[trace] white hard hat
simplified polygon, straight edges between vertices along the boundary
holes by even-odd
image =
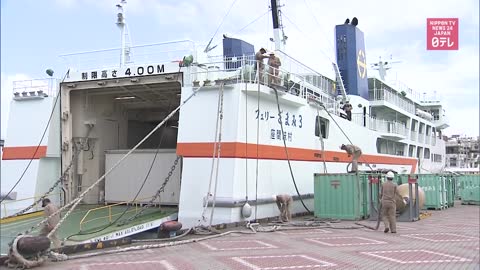
[[[387,179],[393,179],[394,177],[394,173],[391,171],[389,171],[389,173],[388,171],[386,175]]]

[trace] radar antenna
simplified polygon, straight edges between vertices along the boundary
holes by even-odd
[[[376,63],[371,64],[371,66],[374,70],[378,70],[379,74],[381,80],[385,81],[386,74],[387,70],[391,69],[393,64],[401,63],[401,61],[392,61],[393,57],[394,56],[390,55],[390,60],[388,61],[383,61],[381,57],[379,57],[379,61]]]

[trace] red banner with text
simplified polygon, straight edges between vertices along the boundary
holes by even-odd
[[[458,18],[427,18],[427,50],[458,50],[459,45],[458,42],[459,41],[458,36],[459,22]]]

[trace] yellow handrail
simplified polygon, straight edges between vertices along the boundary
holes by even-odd
[[[109,205],[99,207],[88,210],[86,214],[84,216],[80,221],[79,226],[81,231],[84,224],[91,222],[95,220],[108,218],[109,222],[112,222],[112,217],[119,215],[123,214],[122,213],[112,214],[112,207],[122,205],[130,204],[134,204],[135,205],[135,209],[129,210],[125,213],[128,213],[134,211],[135,211],[135,215],[137,213],[138,209],[138,205],[143,200],[152,198],[152,196],[147,197],[131,201],[126,201]],[[108,208],[108,215],[104,216],[102,216],[90,219],[85,221],[86,218],[93,212],[101,210],[107,208]]]
[[[30,197],[17,200],[10,200],[2,202],[1,205],[3,206],[4,214],[5,217],[8,216],[7,213],[7,204],[11,204],[23,201],[34,199],[35,202],[38,198],[39,198],[43,196],[44,195],[40,195],[38,196]],[[50,197],[54,195],[59,195],[62,193],[53,193],[51,194],[50,194],[46,197]]]

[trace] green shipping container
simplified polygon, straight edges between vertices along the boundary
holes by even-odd
[[[368,218],[368,200],[367,187],[368,175],[359,174],[315,174],[314,179],[314,200],[315,216],[319,218],[329,218],[347,220],[358,220]]]
[[[458,198],[461,199],[462,199],[464,194],[463,194],[465,189],[468,185],[467,177],[469,177],[466,175],[460,175],[455,177],[457,177],[457,182]]]
[[[447,177],[446,175],[446,180],[447,198],[447,203],[448,207],[452,207],[454,206],[455,196],[456,179],[454,176],[448,175]]]
[[[418,183],[425,193],[425,200],[424,209],[434,209],[438,210],[444,208],[446,203],[445,201],[446,195],[444,191],[444,178],[439,175],[433,174],[418,174]]]
[[[440,181],[441,195],[441,203],[443,208],[448,208],[448,201],[447,180],[447,176],[445,175],[438,175],[438,180]]]
[[[463,176],[464,180],[464,187],[462,191],[462,204],[480,204],[480,175],[465,175]]]
[[[409,182],[408,181],[410,175],[408,174],[397,174],[395,179],[393,180],[398,184],[396,185],[401,185]]]

